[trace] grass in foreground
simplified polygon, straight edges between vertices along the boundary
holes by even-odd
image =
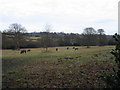
[[[106,87],[106,84],[102,81],[100,77],[102,73],[107,72],[112,73],[112,69],[109,69],[115,66],[114,65],[113,61],[114,57],[109,53],[112,48],[115,48],[112,46],[108,46],[100,47],[94,46],[90,48],[82,47],[77,47],[80,49],[77,51],[73,50],[71,46],[69,50],[65,49],[68,47],[56,47],[60,50],[56,51],[55,52],[55,48],[49,48],[49,50],[48,52],[44,52],[44,49],[40,48],[35,49],[31,49],[31,52],[29,52],[26,54],[19,54],[20,51],[7,50],[3,50],[3,61],[2,59],[3,65],[3,88],[9,87],[10,88],[24,88],[28,87],[31,88],[35,88],[39,87],[41,88],[45,87],[48,88],[52,88],[77,87],[75,88],[79,87],[81,88],[86,87],[90,88],[91,87],[93,88]]]

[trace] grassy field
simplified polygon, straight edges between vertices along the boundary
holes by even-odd
[[[66,88],[64,87],[73,88],[98,88],[102,88],[106,87],[106,85],[104,81],[100,79],[101,75],[105,72],[110,73],[112,73],[112,66],[113,68],[115,64],[114,62],[114,58],[110,53],[111,49],[115,48],[113,47],[115,46],[105,46],[101,47],[97,46],[92,46],[89,48],[84,47],[86,46],[80,46],[78,50],[74,50],[71,46],[67,51],[67,47],[55,47],[49,48],[47,53],[44,50],[44,48],[34,48],[30,50],[32,51],[25,54],[20,54],[20,51],[14,50],[3,50],[2,61],[3,69],[2,67],[3,73],[2,77],[3,79],[3,88],[8,88],[6,87],[13,88],[61,88]],[[58,52],[54,49],[58,48]]]

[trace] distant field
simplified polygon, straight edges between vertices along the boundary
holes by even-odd
[[[30,37],[30,39],[35,39],[36,40],[42,38],[40,37]]]
[[[39,88],[37,87],[44,88],[55,88],[76,87],[82,87],[80,88],[87,87],[97,88],[102,87],[106,87],[106,85],[100,78],[100,76],[103,72],[104,71],[112,73],[112,67],[114,67],[114,58],[110,53],[111,49],[115,47],[113,46],[101,46],[103,47],[96,46],[92,46],[89,48],[84,47],[86,46],[80,46],[78,50],[74,50],[73,47],[69,47],[67,51],[67,47],[52,47],[47,50],[49,51],[45,53],[44,48],[33,48],[30,50],[32,51],[25,54],[20,54],[20,51],[14,50],[4,50],[2,51],[3,55],[2,57],[3,71],[3,87],[6,88],[6,87],[13,88],[11,87],[18,88],[27,88],[25,87],[34,88]],[[58,48],[58,52],[54,49]]]

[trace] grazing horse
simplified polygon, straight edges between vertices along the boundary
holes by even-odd
[[[28,49],[27,52],[30,52],[32,50]]]
[[[21,50],[20,54],[25,53],[26,53],[26,50]]]
[[[75,47],[72,48],[75,49]]]
[[[78,50],[78,48],[75,48],[75,50]]]
[[[58,51],[58,48],[56,48],[56,51]]]
[[[67,51],[69,48],[70,47],[67,47]]]

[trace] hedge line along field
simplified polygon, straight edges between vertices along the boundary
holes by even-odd
[[[69,47],[68,51],[66,47],[52,47],[48,48],[48,52],[44,52],[44,48],[32,48],[30,52],[25,53],[21,54],[19,50],[2,50],[2,87],[5,88],[104,88],[106,87],[106,83],[101,79],[102,76],[105,72],[110,74],[114,72],[113,71],[112,68],[115,67],[114,58],[110,52],[114,47],[115,46],[100,46],[102,47],[96,46],[91,46],[90,48],[86,48],[86,46],[80,46],[78,50],[74,50],[73,47]],[[58,51],[56,51],[56,48],[58,48]]]

